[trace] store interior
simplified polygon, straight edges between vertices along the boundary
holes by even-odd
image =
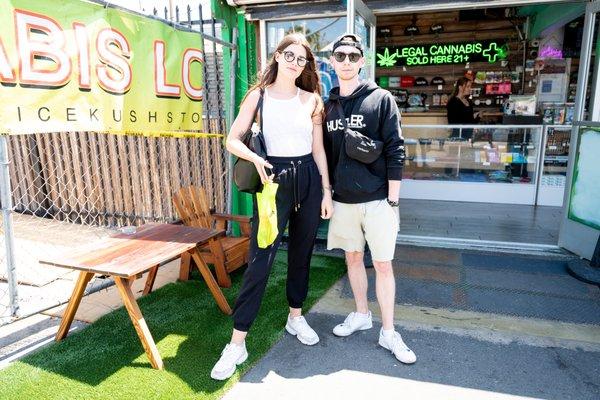
[[[402,113],[403,133],[406,141],[407,157],[404,175],[403,236],[450,237],[460,240],[532,243],[550,245],[557,243],[564,193],[579,62],[583,16],[578,17],[540,32],[532,32],[539,7],[468,10],[434,13],[383,15],[377,19],[376,81],[393,94]],[[447,103],[456,82],[461,76],[471,79],[470,98],[474,111],[480,113],[479,128],[458,130],[448,127]],[[468,183],[460,186],[460,197],[451,194],[442,202],[440,192],[449,187],[435,184],[450,181]],[[510,192],[508,201],[492,202],[484,193],[503,198],[496,188],[506,188],[510,184],[524,191]],[[509,204],[518,197],[521,204]]]

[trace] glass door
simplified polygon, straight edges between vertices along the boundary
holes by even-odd
[[[347,27],[346,31],[352,33],[356,34],[361,37],[365,51],[365,65],[360,74],[362,79],[375,80],[375,44],[376,22],[376,17],[368,7],[360,0],[347,0]]]
[[[559,237],[559,245],[584,258],[591,259],[600,233],[600,191],[598,183],[600,179],[600,169],[597,162],[600,146],[600,45],[598,23],[598,14],[600,10],[600,0],[594,0],[587,4],[583,31],[574,115],[574,120],[570,143],[570,148],[564,201],[563,216]]]

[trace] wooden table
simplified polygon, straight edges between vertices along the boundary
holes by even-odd
[[[109,275],[113,277],[134,326],[152,366],[157,369],[163,369],[163,363],[147,325],[132,292],[131,286],[134,280],[145,272],[149,271],[143,294],[149,293],[152,289],[159,265],[171,260],[181,257],[182,269],[189,269],[190,259],[193,259],[220,309],[226,314],[231,314],[231,310],[220,288],[206,264],[199,255],[199,248],[223,235],[224,231],[168,224],[148,224],[137,228],[136,232],[132,234],[121,233],[77,249],[73,253],[51,259],[40,260],[40,263],[77,270],[81,271],[61,322],[56,338],[57,342],[66,337],[88,283],[95,274]]]

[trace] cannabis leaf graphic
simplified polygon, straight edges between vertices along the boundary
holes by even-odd
[[[396,64],[397,60],[396,59],[398,55],[397,53],[391,54],[389,53],[389,49],[385,48],[384,54],[377,54],[378,59],[377,64],[382,67],[392,67]]]

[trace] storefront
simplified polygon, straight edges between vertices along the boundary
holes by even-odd
[[[407,156],[401,196],[408,199],[557,206],[562,208],[568,183],[569,160],[573,163],[574,155],[569,151],[574,142],[571,137],[577,111],[576,100],[586,1],[522,0],[449,0],[363,1],[359,0],[310,2],[228,0],[229,4],[243,11],[245,18],[257,25],[258,62],[263,65],[273,52],[278,41],[288,32],[299,31],[306,35],[319,59],[319,69],[324,93],[337,84],[335,75],[328,61],[332,41],[345,32],[355,32],[361,36],[367,46],[367,67],[362,72],[365,78],[374,79],[394,95],[402,113],[403,134],[407,145]],[[464,75],[472,80],[471,100],[481,119],[477,125],[448,125],[446,106],[456,80]]]
[[[367,67],[362,71],[363,77],[373,79],[393,93],[402,112],[403,132],[407,145],[407,159],[402,194],[403,198],[562,206],[566,178],[568,153],[579,58],[577,43],[583,26],[584,3],[549,1],[511,1],[434,2],[348,1],[346,7],[338,2],[271,2],[264,4],[232,0],[230,4],[245,5],[244,15],[258,25],[259,60],[262,66],[270,56],[280,39],[289,32],[298,31],[306,35],[318,57],[323,93],[337,84],[335,74],[328,61],[332,41],[344,32],[357,32],[363,39],[367,48]],[[471,92],[475,111],[482,113],[478,126],[448,126],[446,106],[456,80],[464,75],[473,80]],[[544,13],[561,15],[544,22],[543,6],[551,3],[555,8]],[[533,114],[528,116],[511,116],[506,113]]]

